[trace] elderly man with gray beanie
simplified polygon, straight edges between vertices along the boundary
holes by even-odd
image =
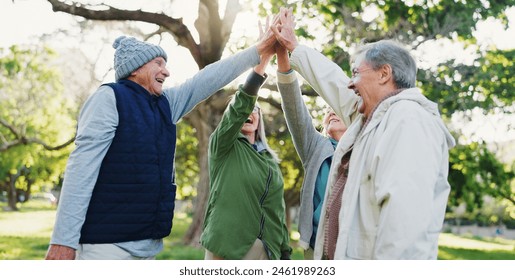
[[[89,98],[84,105],[79,116],[75,150],[71,153],[67,165],[55,225],[46,259],[153,259],[163,248],[163,238],[171,233],[176,190],[174,168],[174,160],[176,145],[176,123],[199,103],[213,94],[247,70],[260,63],[261,58],[275,52],[274,46],[276,40],[272,33],[267,33],[253,46],[232,56],[209,65],[181,85],[163,90],[163,82],[170,75],[166,67],[167,54],[161,47],[124,36],[117,38],[113,45],[115,49],[114,64],[116,82],[102,85]]]

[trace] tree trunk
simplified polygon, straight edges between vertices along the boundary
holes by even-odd
[[[17,200],[16,183],[17,179],[19,176],[19,171],[17,174],[13,174],[9,175],[8,195],[8,208],[12,211],[18,211],[17,204],[18,198]]]
[[[207,152],[209,133],[207,130],[201,131],[196,130],[199,143],[198,152],[199,157],[198,161],[200,173],[199,174],[199,181],[197,187],[197,195],[194,199],[193,205],[194,209],[193,213],[192,222],[183,239],[184,243],[193,246],[199,246],[199,241],[205,216],[206,206],[209,195],[209,183],[208,160]]]
[[[213,109],[208,102],[197,105],[199,106],[192,112],[184,119],[196,129],[196,135],[198,139],[198,153],[199,175],[199,181],[197,187],[197,195],[194,199],[193,204],[193,215],[191,224],[183,238],[184,245],[185,244],[198,247],[204,221],[207,203],[209,195],[209,180],[208,157],[208,153],[209,137],[216,127],[219,117],[214,117],[222,114],[215,114]]]
[[[284,196],[285,203],[286,217],[286,222],[288,230],[291,231],[292,218],[291,217],[291,209],[299,205],[300,201],[300,195],[298,191],[298,189],[292,189],[294,188],[286,190],[285,189]]]
[[[26,177],[27,181],[27,186],[26,190],[23,190],[23,192],[25,199],[23,202],[26,202],[30,200],[32,192],[31,193],[31,188],[34,182],[34,180],[31,180],[27,178]]]

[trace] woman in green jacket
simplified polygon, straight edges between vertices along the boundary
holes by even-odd
[[[283,179],[276,155],[267,144],[261,109],[256,104],[258,91],[267,77],[264,71],[269,60],[263,59],[260,65],[256,66],[243,86],[239,88],[223,115],[221,122],[210,137],[209,148],[210,193],[201,241],[202,246],[206,249],[206,259],[289,259],[291,251],[288,232],[285,221],[285,205],[283,197]]]

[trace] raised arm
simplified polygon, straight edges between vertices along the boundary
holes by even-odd
[[[325,138],[313,126],[313,120],[302,98],[299,84],[295,72],[290,67],[289,59],[287,51],[281,44],[276,47],[278,68],[277,79],[278,88],[282,98],[282,106],[286,121],[291,134],[293,142],[301,161],[305,164],[307,160],[317,149],[316,144],[320,138]]]
[[[274,46],[277,41],[272,31],[266,31],[261,34],[257,44],[245,50],[207,66],[185,82],[179,86],[164,90],[164,95],[168,98],[171,108],[172,116],[172,120],[175,124],[181,118],[195,107],[199,103],[212,95],[242,74],[246,71],[264,61],[267,57],[271,57],[275,52]]]
[[[293,69],[297,71],[329,105],[334,109],[336,114],[342,119],[348,127],[358,114],[357,109],[359,97],[355,95],[353,91],[347,88],[350,79],[339,66],[317,51],[306,46],[298,44],[294,31],[295,24],[291,9],[286,9],[282,8],[280,14],[280,24],[272,27],[278,41],[291,52],[290,62]]]
[[[248,76],[246,82],[240,87],[231,103],[225,111],[223,115],[220,123],[213,133],[210,138],[210,156],[214,157],[223,156],[231,147],[238,137],[245,122],[253,110],[257,97],[259,89],[265,81],[267,76],[265,72],[266,67],[275,53],[275,48],[272,48],[263,53],[261,61]],[[269,28],[268,19],[264,31],[262,30],[260,24],[260,38],[271,35],[266,33]]]

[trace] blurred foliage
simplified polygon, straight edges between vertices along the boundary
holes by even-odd
[[[449,117],[454,113],[458,111],[465,111],[480,107],[485,113],[493,112],[498,109],[507,113],[514,113],[509,109],[515,99],[515,78],[513,74],[515,71],[514,58],[515,60],[515,50],[492,50],[486,52],[475,60],[472,65],[456,64],[454,60],[439,64],[436,71],[426,70],[419,71],[418,76],[419,86],[423,88],[425,93],[429,99],[433,100],[439,104],[442,114]]]
[[[468,145],[459,145],[450,151],[449,174],[449,181],[452,187],[449,199],[449,207],[457,206],[461,203],[464,202],[470,212],[482,207],[485,195],[510,201],[515,206],[515,200],[512,187],[515,177],[515,173],[505,165],[498,161],[496,155],[489,150],[484,144],[474,142]]]
[[[59,75],[52,65],[56,55],[52,50],[44,47],[25,47],[13,46],[8,49],[0,49],[0,118],[3,124],[0,128],[0,145],[8,148],[0,150],[0,191],[8,193],[13,190],[8,186],[14,184],[20,200],[27,200],[32,192],[39,191],[46,187],[47,191],[60,182],[68,155],[71,149],[70,147],[59,150],[47,150],[40,144],[30,143],[29,139],[37,139],[51,146],[56,146],[70,139],[74,135],[76,106],[63,96],[63,89]],[[19,143],[8,147],[7,143]]]
[[[179,122],[177,125],[177,147],[175,156],[176,160],[175,166],[176,170],[176,182],[178,187],[177,192],[177,199],[188,199],[196,195],[196,186],[198,182],[198,177],[199,171],[197,151],[198,144],[198,140],[195,135],[196,131],[193,127],[188,125],[184,122]]]

